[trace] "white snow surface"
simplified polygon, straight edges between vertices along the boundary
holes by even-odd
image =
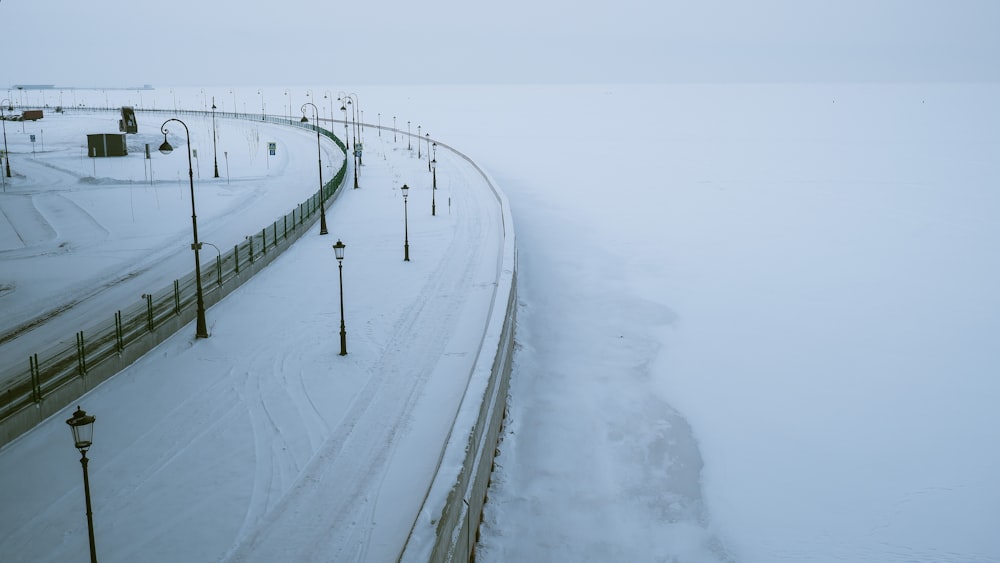
[[[490,172],[510,199],[519,246],[517,346],[509,409],[477,554],[481,561],[880,561],[1000,562],[999,424],[1000,308],[1000,111],[996,84],[441,86],[358,89],[366,122],[425,132],[469,155]],[[462,392],[451,363],[475,352],[477,305],[485,301],[496,234],[487,193],[460,162],[439,149],[438,217],[429,217],[429,174],[401,140],[368,129],[361,190],[348,190],[330,207],[331,236],[308,235],[252,281],[208,312],[212,338],[195,341],[191,326],[79,402],[98,418],[90,467],[98,552],[102,561],[393,560],[429,474],[448,419],[447,402]],[[0,450],[0,553],[14,561],[78,559],[88,549],[80,472],[65,423],[71,408]],[[122,263],[187,241],[183,174],[159,172],[169,158],[155,157],[157,178],[170,178],[176,227],[152,242],[91,212],[103,229],[81,229],[63,240],[82,247],[89,240],[139,249]],[[305,193],[314,190],[315,146],[307,132],[276,132],[297,161],[277,171],[231,162],[233,175],[263,185],[279,177]],[[336,265],[329,247],[339,237],[348,245],[344,274],[349,356],[337,356]],[[233,105],[288,99],[287,113],[323,88],[233,89]],[[127,193],[141,215],[157,203],[136,176],[136,184],[99,191],[128,218]],[[203,107],[201,91],[143,91],[144,104],[175,105]],[[409,182],[411,264],[402,263],[401,183]],[[25,132],[7,122],[16,170],[31,156]],[[111,280],[123,264],[88,268],[96,259],[80,258],[80,277]],[[234,189],[206,176],[204,144],[200,146],[199,222],[203,192]],[[14,253],[31,254],[3,232],[2,273],[9,276]],[[205,197],[204,229],[227,216]],[[91,92],[137,106],[137,91]],[[223,123],[220,138],[242,138],[245,122]],[[262,206],[264,224],[291,207],[274,202]],[[22,262],[44,278],[47,257]],[[79,188],[58,195],[94,207]],[[37,230],[37,244],[52,249],[53,234]],[[55,116],[25,127],[44,128],[66,116]],[[258,225],[231,227],[237,240]],[[151,212],[143,227],[161,229]],[[190,267],[182,247],[177,268]]]

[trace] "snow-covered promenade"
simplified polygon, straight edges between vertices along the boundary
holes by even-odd
[[[358,190],[350,179],[327,212],[329,235],[321,237],[318,224],[266,269],[207,313],[211,337],[197,340],[191,324],[135,364],[79,400],[82,407],[97,417],[89,467],[98,550],[101,561],[320,560],[392,560],[399,555],[431,485],[479,357],[479,349],[493,311],[507,237],[500,200],[470,162],[444,148],[435,149],[436,176],[428,171],[427,152],[391,132],[367,131]],[[74,409],[69,407],[0,451],[4,490],[0,510],[0,548],[12,561],[69,560],[88,549],[80,469],[64,421]],[[343,298],[348,354],[341,356],[338,265],[331,247],[339,239],[347,245],[343,266]],[[279,180],[315,187],[313,166]],[[224,179],[198,183],[199,192],[228,185]],[[408,244],[410,260],[404,261],[404,244]],[[400,186],[410,187],[405,203]],[[300,130],[287,135],[309,138]]]

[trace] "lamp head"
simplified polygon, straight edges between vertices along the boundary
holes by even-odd
[[[158,150],[161,154],[168,155],[173,151],[173,147],[168,143],[166,133],[164,133],[164,142],[160,146]]]
[[[92,444],[93,428],[93,424],[96,419],[93,415],[89,415],[78,406],[77,410],[71,418],[65,421],[71,428],[73,435],[75,447],[82,452],[86,452]]]
[[[408,195],[409,188],[408,185],[404,184],[400,189],[402,194],[404,198],[405,199]]]
[[[336,258],[338,261],[342,261],[344,257],[344,252],[346,245],[342,241],[338,239],[337,243],[332,247],[335,251]]]

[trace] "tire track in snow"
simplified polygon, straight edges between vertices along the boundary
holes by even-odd
[[[274,510],[250,532],[239,539],[240,543],[225,556],[228,561],[270,561],[286,556],[289,544],[297,547],[296,557],[309,559],[360,560],[366,559],[375,524],[375,514],[388,466],[400,438],[412,422],[413,410],[427,381],[444,351],[451,333],[440,328],[452,325],[469,296],[468,288],[480,262],[477,251],[485,237],[488,222],[483,222],[478,198],[461,193],[457,198],[465,208],[455,219],[456,226],[440,262],[434,265],[417,298],[399,314],[386,341],[391,343],[368,370],[368,378],[327,440],[315,454]],[[436,334],[436,339],[428,346],[426,334]]]

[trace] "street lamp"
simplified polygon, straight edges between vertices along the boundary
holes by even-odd
[[[393,138],[394,143],[397,142],[397,138],[396,133],[397,131],[396,116],[393,116],[393,126],[394,140]]]
[[[82,465],[86,506],[86,512],[88,524],[90,554],[92,563],[97,563],[92,510],[90,495],[88,469],[88,460],[86,453],[92,443],[94,416],[89,415],[78,406],[73,416],[66,420],[72,431],[75,446],[81,453],[80,461]]]
[[[429,138],[429,134],[425,134],[426,141],[427,145],[427,150],[429,159],[428,164],[428,171],[431,171],[431,165],[430,160],[431,156],[430,151],[431,153],[431,142]]]
[[[347,355],[346,340],[346,333],[344,317],[343,285],[342,268],[342,263],[346,246],[339,239],[333,247],[338,263],[340,287],[340,311],[341,315],[340,330],[340,340],[341,348],[340,355]]]
[[[404,261],[409,261],[408,229],[407,200],[409,187],[405,184],[401,187],[401,191],[404,201]]]
[[[418,152],[418,159],[422,158],[421,153],[421,146],[419,140],[420,140],[421,132],[421,127],[422,126],[418,125],[418,134],[417,138]]]
[[[334,112],[333,95],[330,90],[326,90],[324,95],[324,99],[325,98],[329,99],[330,109],[330,118],[331,132],[333,128]]]
[[[166,124],[171,121],[175,121],[181,124],[185,129],[187,141],[187,149],[189,165],[189,178],[192,212],[193,242],[191,246],[195,257],[195,272],[197,299],[197,315],[196,338],[209,338],[206,320],[201,276],[200,259],[199,253],[201,246],[198,241],[193,176],[193,171],[189,129],[184,122],[176,118],[170,118],[161,124],[161,131],[164,136],[164,143],[158,148],[162,154],[167,155],[173,151],[173,147],[168,143]]]
[[[346,103],[345,101],[342,101],[342,107],[340,108],[344,113],[344,122],[345,134],[344,138],[345,150],[349,150],[350,146],[348,127],[348,117]]]
[[[266,112],[265,108],[264,95],[261,88],[261,90],[258,90],[258,93],[261,97],[261,99],[262,121],[264,121],[266,117]]]
[[[363,113],[361,113],[358,97],[356,93],[349,93],[345,94],[348,99],[348,102],[352,107],[355,141],[355,145],[359,144],[357,140],[362,138],[363,128],[363,124],[360,124],[359,119],[359,115],[363,117]]]
[[[5,125],[5,117],[3,114],[3,106],[7,106],[8,111],[13,111],[13,107],[9,99],[0,100],[0,121],[3,125],[3,137],[4,143],[5,167],[6,177],[11,178],[11,173],[9,163],[9,152],[7,144]]]
[[[215,111],[217,110],[213,95],[211,108],[212,112],[213,143],[214,171],[214,178],[220,178],[217,159],[217,143],[216,120]]]
[[[313,126],[316,131],[318,159],[320,194],[320,209],[321,213],[320,218],[320,235],[324,235],[328,234],[325,214],[325,192],[322,179],[322,164],[321,153],[320,136],[318,124],[318,109],[316,105],[311,102],[307,102],[299,109],[304,113],[300,121],[304,123],[309,122],[305,114],[306,106],[312,106],[314,113],[314,121],[316,122]]]
[[[411,136],[410,121],[407,121],[408,133],[407,139],[408,143],[408,150],[412,150],[411,142]]]
[[[436,164],[437,166],[436,157],[430,161],[432,172],[432,216],[436,216],[436,200],[435,196],[436,192]],[[435,146],[436,149],[436,143]]]
[[[353,102],[351,97],[348,95],[347,103],[351,108],[351,115],[353,134],[353,138],[355,146],[356,147],[358,143],[358,127],[357,108],[357,104]]]

